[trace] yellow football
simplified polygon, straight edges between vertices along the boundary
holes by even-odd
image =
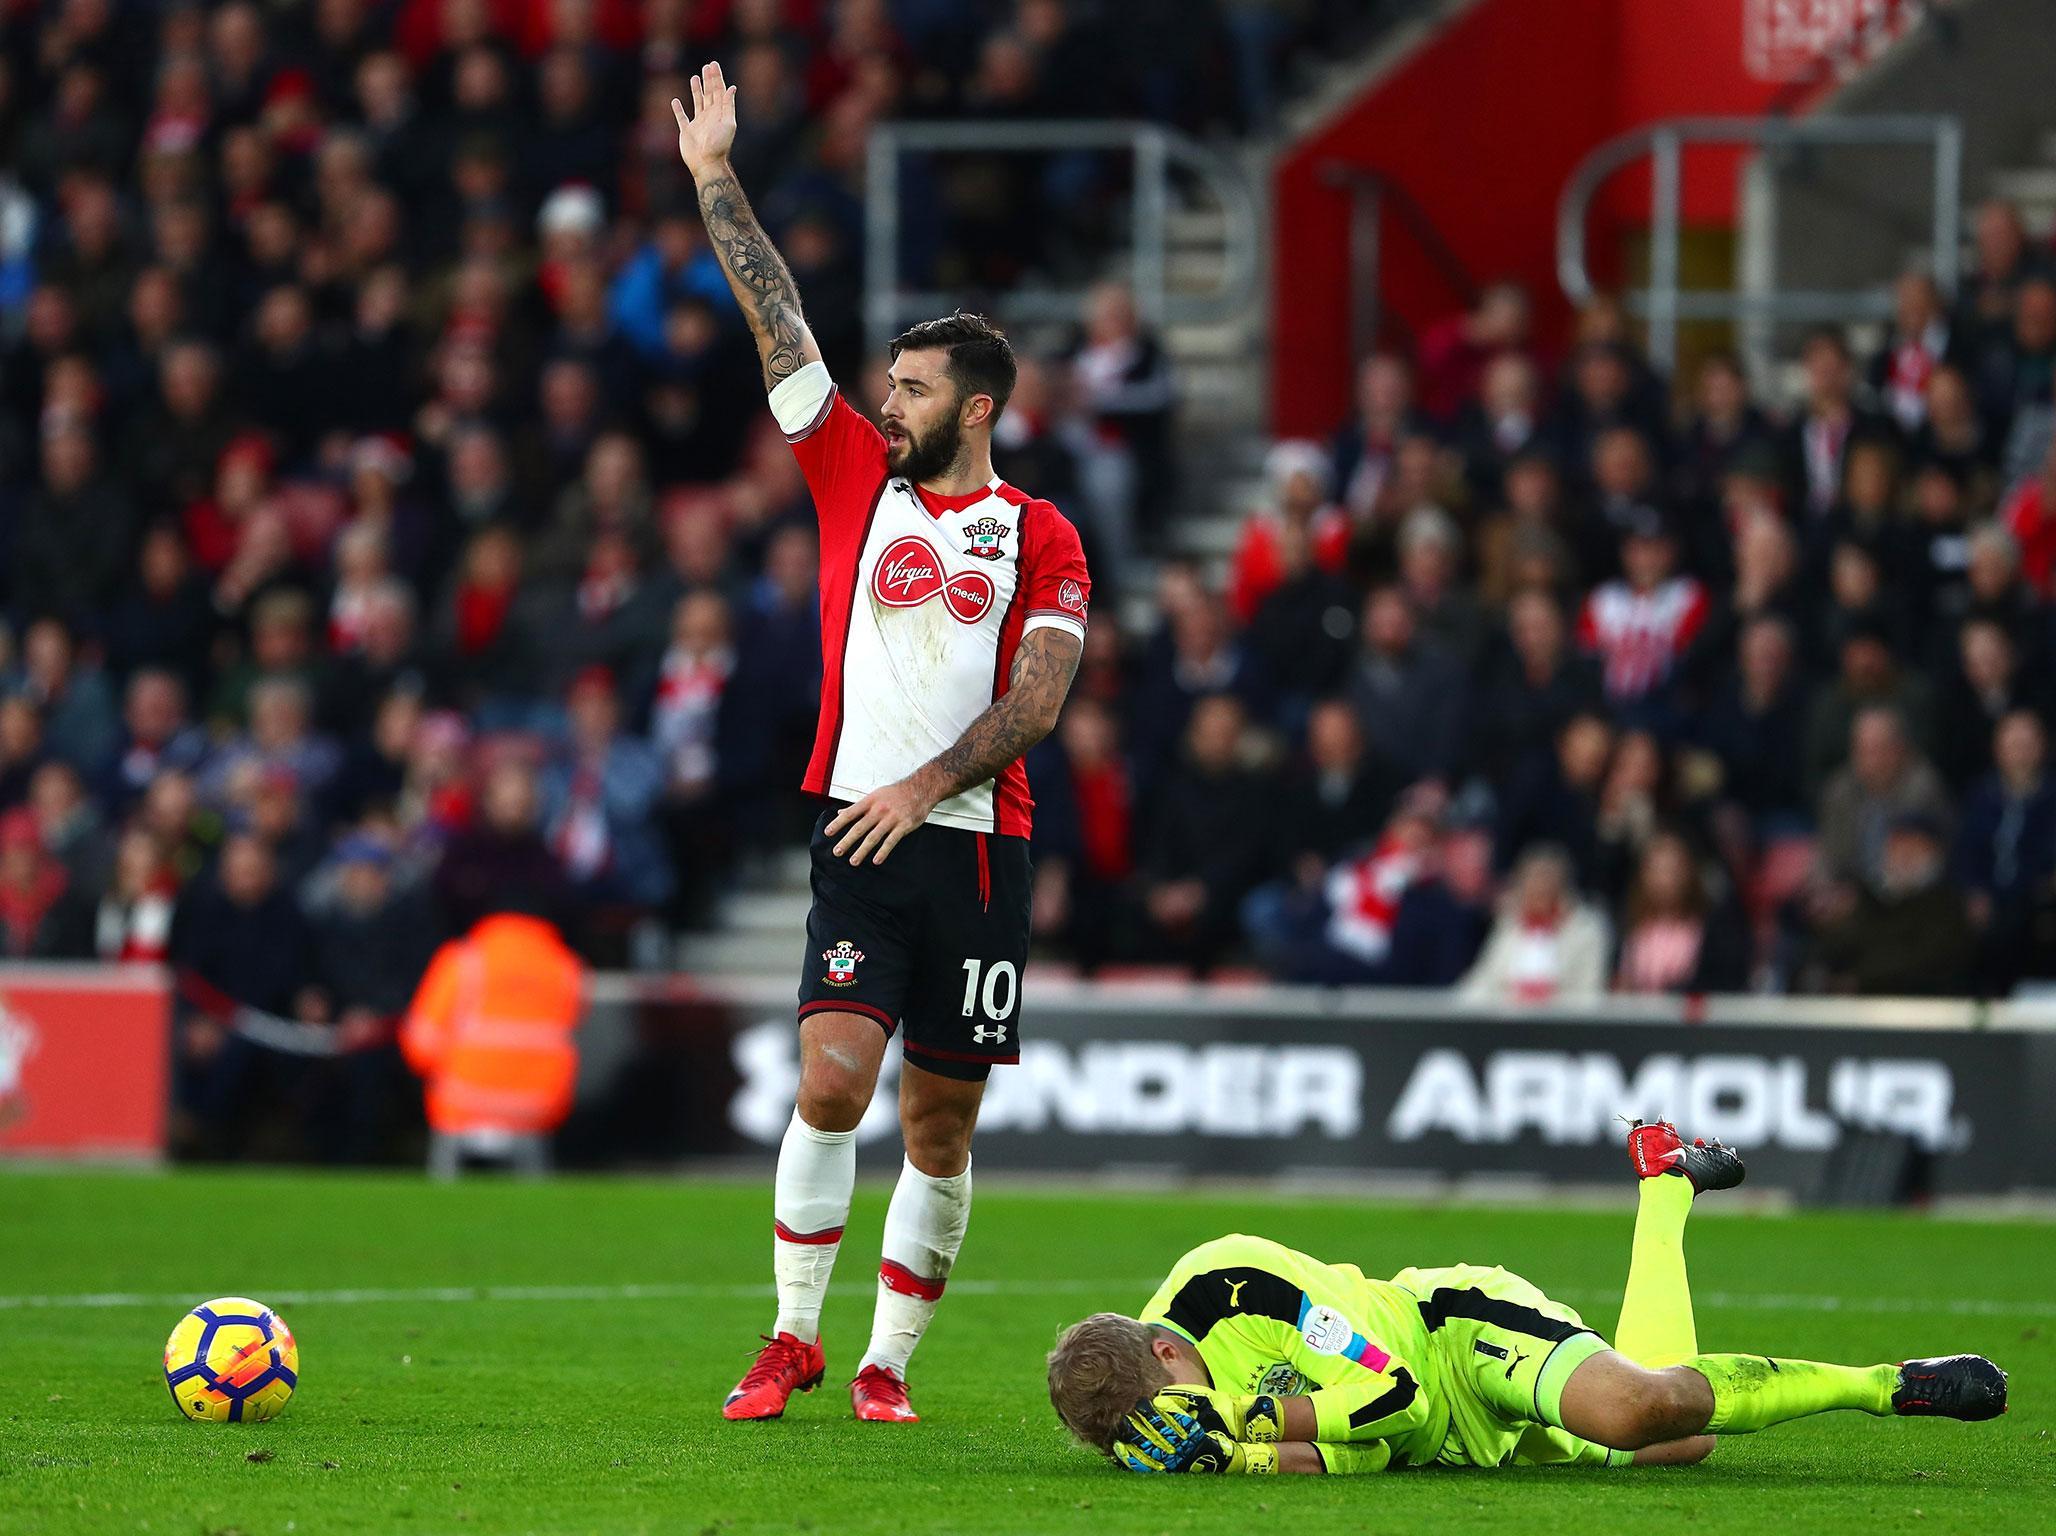
[[[186,1418],[211,1422],[262,1422],[280,1414],[296,1388],[299,1368],[297,1343],[283,1320],[271,1308],[247,1298],[229,1297],[209,1301],[191,1310],[174,1328],[164,1348],[164,1376],[174,1402]]]

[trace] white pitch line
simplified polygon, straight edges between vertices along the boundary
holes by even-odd
[[[2045,1298],[2017,1301],[1970,1298],[1845,1297],[1811,1294],[1756,1294],[1713,1291],[1695,1294],[1695,1305],[1714,1309],[1873,1314],[1936,1314],[1958,1316],[2025,1317],[2056,1313],[2056,1300]],[[1606,1293],[1608,1301],[1620,1301],[1621,1292]]]
[[[662,1283],[546,1286],[526,1285],[300,1290],[267,1290],[266,1299],[273,1305],[354,1305],[613,1301],[760,1300],[774,1295],[770,1284]],[[1935,1315],[2015,1318],[2056,1314],[2056,1299],[1923,1298],[1702,1291],[1694,1294],[1696,1305],[1709,1310],[1796,1311],[1866,1315]],[[999,1298],[1131,1293],[1146,1296],[1161,1282],[1155,1279],[1018,1281],[966,1279],[951,1283],[951,1294]],[[185,1308],[194,1304],[192,1296],[122,1292],[0,1295],[0,1311],[144,1308]],[[1552,1293],[1562,1300],[1582,1305],[1620,1303],[1622,1291],[1572,1288]],[[868,1282],[833,1287],[842,1293],[869,1289]]]
[[[358,1288],[312,1290],[266,1289],[267,1305],[341,1305],[446,1303],[758,1299],[776,1295],[770,1282],[751,1284],[662,1283],[609,1285]],[[191,1296],[126,1292],[93,1293],[0,1295],[0,1311],[42,1309],[99,1309],[192,1306]],[[1099,1293],[1117,1288],[1151,1290],[1159,1281],[1070,1281],[1020,1282],[968,1279],[952,1283],[951,1294],[978,1296],[1051,1296]],[[859,1287],[848,1283],[835,1289],[855,1291]]]

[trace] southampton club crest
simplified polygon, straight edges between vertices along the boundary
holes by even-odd
[[[823,958],[826,963],[827,971],[823,979],[826,984],[841,987],[852,985],[856,981],[856,966],[865,956],[847,940],[841,940],[828,950],[823,951]]]
[[[1004,556],[1000,541],[1011,531],[1006,524],[987,516],[962,526],[959,531],[969,542],[963,553],[983,559],[995,560]]]

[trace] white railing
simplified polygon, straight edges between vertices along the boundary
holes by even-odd
[[[1686,290],[1679,286],[1683,154],[1690,145],[1779,150],[1828,146],[1932,146],[1931,272],[1945,293],[1954,293],[1960,256],[1962,129],[1954,116],[1892,114],[1804,119],[1703,117],[1671,119],[1632,130],[1594,148],[1571,175],[1559,200],[1557,248],[1558,281],[1573,304],[1583,304],[1597,292],[1588,268],[1587,225],[1590,208],[1600,190],[1617,172],[1647,157],[1651,162],[1649,285],[1624,296],[1631,311],[1647,319],[1650,360],[1667,373],[1676,363],[1678,325],[1687,320],[1736,321],[1751,329],[1757,346],[1767,345],[1769,327],[1779,323],[1840,323],[1889,316],[1889,275],[1873,287],[1830,290],[1784,290],[1775,272],[1776,181],[1763,154],[1745,166],[1743,196],[1751,224],[1751,257],[1735,290]]]
[[[1182,133],[1152,123],[1115,120],[994,123],[901,121],[874,127],[867,147],[865,315],[870,342],[880,348],[905,325],[956,308],[957,295],[901,287],[901,164],[906,156],[944,153],[1016,154],[1126,151],[1133,161],[1129,273],[1140,313],[1152,325],[1223,319],[1243,311],[1255,300],[1259,265],[1259,233],[1255,200],[1244,177],[1229,160]],[[1225,266],[1218,290],[1202,295],[1171,293],[1166,282],[1173,167],[1190,170],[1217,198],[1224,216]],[[1083,289],[1022,288],[1005,296],[1006,318],[1027,322],[1069,322],[1079,318]]]

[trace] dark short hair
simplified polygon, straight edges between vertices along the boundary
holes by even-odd
[[[888,350],[893,361],[908,350],[942,350],[948,355],[947,371],[964,398],[981,393],[993,398],[995,420],[1004,409],[1016,383],[1017,365],[1011,346],[1001,328],[986,316],[959,310],[949,315],[913,325],[890,342]]]

